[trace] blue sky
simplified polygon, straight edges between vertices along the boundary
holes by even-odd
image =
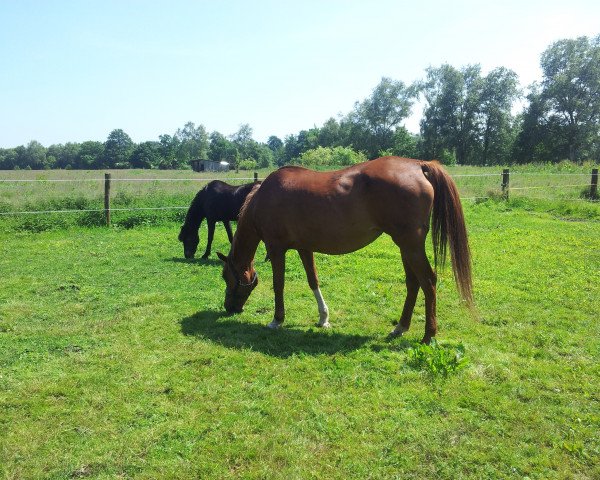
[[[172,134],[189,121],[229,136],[246,122],[253,128],[255,140],[266,141],[270,135],[285,136],[313,126],[319,126],[330,117],[348,113],[356,102],[366,98],[384,75],[408,84],[424,77],[426,67],[448,63],[456,67],[479,63],[486,72],[500,65],[517,71],[523,87],[540,78],[539,62],[541,53],[555,40],[600,34],[600,4],[597,0],[545,1],[532,0],[403,2],[399,0],[207,1],[58,1],[0,0],[0,148],[15,147],[36,139],[44,145],[91,140],[104,141],[112,129],[121,128],[136,142],[158,139],[160,134]],[[418,104],[405,126],[417,132],[421,108]]]

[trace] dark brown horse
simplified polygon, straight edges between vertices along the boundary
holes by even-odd
[[[218,180],[214,180],[209,183],[198,192],[192,202],[187,212],[185,221],[181,228],[178,239],[184,244],[184,257],[189,258],[194,258],[199,242],[199,229],[202,222],[206,217],[208,228],[208,237],[206,249],[202,257],[206,259],[210,254],[216,222],[223,221],[230,243],[233,240],[230,221],[237,221],[240,210],[247,196],[256,183],[245,184],[240,186],[234,186]]]
[[[408,330],[419,287],[424,291],[426,307],[425,334],[422,341],[428,343],[437,332],[436,309],[436,275],[427,258],[425,243],[431,220],[435,265],[443,265],[448,243],[450,250],[454,275],[460,294],[469,306],[473,305],[470,256],[462,208],[455,184],[439,163],[392,157],[384,157],[336,171],[316,172],[298,167],[284,167],[272,173],[249,196],[243,208],[229,255],[217,254],[224,261],[223,276],[226,283],[225,308],[228,312],[240,312],[259,280],[252,262],[260,239],[265,242],[272,264],[275,305],[274,320],[267,326],[277,329],[284,320],[283,291],[284,287],[285,253],[290,248],[298,251],[305,269],[309,285],[317,300],[320,317],[319,326],[328,327],[328,310],[320,291],[312,252],[343,254],[363,248],[384,233],[388,233],[399,248],[406,276],[407,295],[400,320],[391,335],[399,335]]]

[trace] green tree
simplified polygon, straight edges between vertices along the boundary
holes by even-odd
[[[8,149],[0,149],[0,170],[11,170],[16,168],[20,168],[18,161],[18,156],[17,151],[13,148]]]
[[[421,131],[423,151],[426,158],[439,158],[444,150],[454,152],[460,163],[472,163],[478,152],[478,141],[480,133],[477,121],[482,84],[479,65],[469,66],[459,70],[449,65],[445,64],[437,68],[428,68],[426,80],[420,84],[420,92],[424,94],[426,105],[421,122]]]
[[[147,141],[139,144],[132,153],[130,163],[132,168],[147,168],[145,169],[159,168],[162,162],[161,151],[161,143],[154,141]]]
[[[176,131],[175,137],[178,142],[178,150],[177,155],[176,168],[181,168],[188,165],[191,160],[198,159],[207,159],[209,146],[208,135],[203,125],[195,126],[193,122],[187,122],[183,128]]]
[[[25,148],[17,148],[19,158],[18,161],[20,168],[29,168],[35,170],[43,169],[52,167],[48,163],[46,155],[46,149],[42,144],[35,140],[31,140]]]
[[[359,150],[364,150],[372,158],[378,155],[380,151],[392,148],[394,132],[401,122],[409,116],[416,92],[415,87],[406,87],[402,81],[395,81],[384,77],[373,91],[370,97],[361,102],[357,102],[354,107],[354,111],[349,115],[348,119],[352,125],[352,134],[354,147]]]
[[[212,161],[218,162],[225,161],[231,165],[235,165],[236,158],[238,157],[238,153],[236,145],[230,140],[220,133],[216,131],[210,134],[210,140],[208,158]]]
[[[236,156],[234,160],[234,163],[236,167],[241,160],[251,159],[251,148],[253,140],[252,135],[253,135],[253,131],[249,124],[241,124],[237,132],[236,132],[230,136],[230,139],[236,147]]]
[[[104,145],[102,142],[94,141],[85,141],[80,146],[76,163],[72,166],[75,168],[84,169],[101,168],[104,160]]]
[[[102,168],[129,168],[130,164],[129,162],[135,146],[130,137],[121,129],[114,129],[109,135],[104,145],[104,156]]]
[[[347,139],[344,134],[344,131],[340,123],[334,117],[328,119],[319,130],[318,139],[318,146],[330,147],[347,145]]]
[[[64,145],[61,144],[48,146],[47,156],[55,159],[53,168],[77,168],[79,153],[81,145],[77,143],[72,143],[70,142]]]
[[[284,153],[281,159],[281,165],[291,163],[301,155],[302,151],[302,145],[298,139],[298,136],[292,134],[285,137],[284,149]]]
[[[485,165],[492,164],[510,164],[512,147],[514,143],[514,119],[511,112],[512,105],[519,95],[518,82],[518,76],[514,71],[501,67],[490,72],[483,80],[479,103],[479,118],[482,144],[481,151],[481,156],[478,163]]]
[[[161,159],[158,168],[163,169],[170,169],[177,168],[178,162],[177,158],[179,147],[179,140],[174,136],[164,134],[159,136],[160,150],[160,155]]]
[[[285,152],[284,149],[284,144],[282,140],[276,136],[270,136],[267,142],[267,147],[271,150],[273,157],[273,163],[276,165],[282,165],[283,160]]]
[[[276,136],[270,136],[268,140],[267,141],[267,145],[271,150],[274,154],[278,151],[283,148],[283,141],[279,138]]]
[[[254,160],[259,168],[267,168],[272,166],[274,162],[274,156],[272,151],[266,144],[262,144],[252,140],[247,150],[248,156],[247,158]]]
[[[542,87],[542,95],[547,103],[548,110],[547,121],[557,126],[565,149],[571,161],[580,160],[598,149],[600,134],[600,35],[593,38],[582,37],[572,40],[561,40],[552,44],[541,56],[541,67],[543,72]]]
[[[557,130],[557,126],[547,120],[549,109],[547,103],[541,93],[538,85],[534,83],[526,97],[528,103],[524,110],[516,119],[517,133],[513,149],[513,157],[516,163],[520,163],[558,161],[561,157],[561,147],[556,143],[561,134]]]
[[[399,127],[394,133],[392,140],[392,146],[389,152],[392,155],[410,158],[418,158],[417,137],[411,134],[405,127]],[[380,156],[383,156],[384,151],[380,152]]]

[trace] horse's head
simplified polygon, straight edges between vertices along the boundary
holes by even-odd
[[[258,276],[252,265],[246,272],[238,272],[233,265],[230,258],[218,252],[217,255],[224,262],[222,276],[226,284],[224,308],[229,313],[242,313],[243,307],[252,291],[258,283]]]
[[[198,231],[192,230],[187,229],[185,225],[183,225],[180,232],[178,237],[179,241],[183,243],[184,250],[184,254],[185,258],[189,259],[193,259],[195,255],[199,242],[199,236]]]

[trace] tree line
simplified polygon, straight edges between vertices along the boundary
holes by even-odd
[[[480,65],[469,65],[459,68],[446,64],[425,69],[425,78],[410,85],[388,78],[382,78],[369,97],[355,104],[351,112],[328,120],[322,125],[280,138],[272,136],[264,143],[254,141],[252,127],[244,123],[235,134],[226,136],[218,132],[208,133],[204,126],[189,122],[172,135],[160,135],[158,141],[148,141],[137,144],[121,129],[112,130],[105,142],[92,141],[45,146],[34,140],[25,146],[0,150],[0,169],[28,168],[33,169],[60,168],[95,169],[118,168],[149,168],[172,169],[188,168],[191,159],[226,161],[234,168],[250,169],[295,164],[314,166],[344,165],[384,155],[396,155],[427,159],[438,159],[447,164],[495,165],[516,163],[595,160],[600,157],[600,36],[556,41],[541,54],[542,79],[521,91],[517,73],[501,66],[483,76]],[[419,99],[424,105],[419,134],[410,134],[402,124],[411,114],[413,107]],[[513,113],[518,100],[525,100],[522,111]]]

